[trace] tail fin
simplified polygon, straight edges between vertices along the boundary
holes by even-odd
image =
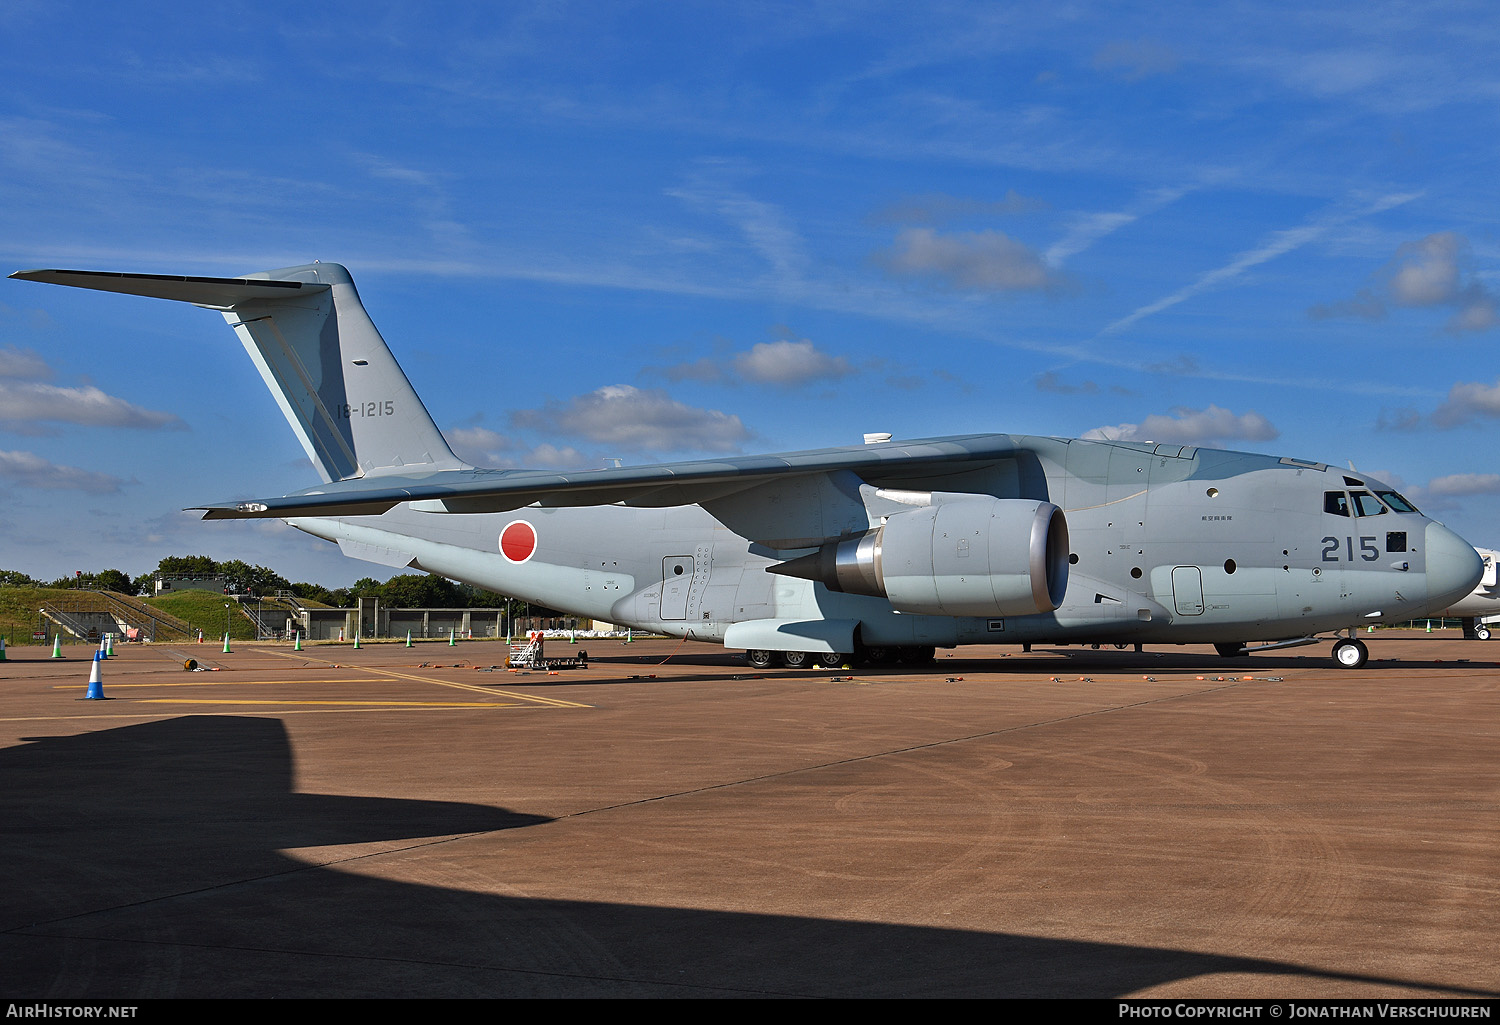
[[[219,310],[235,331],[324,481],[431,470],[468,469],[450,449],[363,307],[348,270],[338,264],[318,263],[232,278],[210,278],[52,270],[18,272],[11,277],[176,300]]]

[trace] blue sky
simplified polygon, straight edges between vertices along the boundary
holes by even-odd
[[[1490,444],[1500,420],[1500,205],[1500,10],[1487,3],[1182,5],[1165,18],[1160,4],[596,3],[95,5],[11,0],[0,12],[0,265],[231,275],[320,260],[348,265],[370,312],[458,453],[485,466],[579,466],[856,443],[867,430],[911,437],[990,431],[1190,442],[1347,464],[1384,477],[1477,545],[1500,545],[1500,467]],[[327,585],[387,574],[280,524],[202,523],[183,506],[286,492],[317,479],[234,336],[215,313],[164,302],[3,280],[0,298],[0,566],[46,577],[113,566],[138,575],[171,553],[242,559]]]

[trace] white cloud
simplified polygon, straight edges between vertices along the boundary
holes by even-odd
[[[13,346],[0,347],[0,378],[40,379],[52,376],[51,369],[39,354],[29,349],[20,349]]]
[[[444,438],[459,457],[470,463],[481,466],[494,466],[498,453],[509,453],[517,447],[513,439],[483,427],[451,428],[443,431]]]
[[[1500,379],[1493,385],[1487,385],[1476,382],[1466,382],[1453,385],[1445,402],[1435,410],[1431,417],[1433,425],[1445,429],[1460,426],[1476,419],[1500,417]]]
[[[877,260],[891,275],[936,277],[956,288],[980,291],[1037,291],[1055,289],[1066,282],[1029,247],[998,231],[963,232],[943,235],[929,228],[910,228],[898,233],[895,248],[877,254]]]
[[[553,469],[573,469],[587,467],[597,468],[603,465],[603,459],[591,459],[571,446],[555,446],[549,443],[543,443],[532,448],[526,458],[525,466]]]
[[[1202,410],[1180,407],[1174,408],[1170,415],[1152,414],[1139,424],[1127,423],[1096,428],[1084,433],[1082,438],[1094,440],[1144,441],[1186,444],[1208,444],[1225,441],[1267,441],[1279,437],[1279,431],[1262,415],[1252,410],[1240,415],[1213,404]]]
[[[119,492],[124,481],[119,478],[74,467],[54,464],[30,452],[16,451],[0,451],[0,477],[20,486],[56,490],[75,490],[101,494]]]
[[[183,428],[181,420],[173,414],[148,410],[112,396],[93,386],[62,387],[46,383],[41,379],[53,377],[53,372],[44,359],[34,350],[0,346],[0,428],[31,434],[48,433],[36,427],[39,422],[57,422],[99,427],[144,429]]]
[[[476,465],[489,468],[527,468],[560,469],[602,465],[602,459],[594,459],[571,447],[561,447],[545,443],[532,447],[517,439],[483,427],[475,427],[449,429],[443,434],[458,457]]]
[[[1469,473],[1444,476],[1431,480],[1426,489],[1429,494],[1441,496],[1460,496],[1494,494],[1500,494],[1500,474],[1488,474]]]
[[[809,340],[780,339],[772,342],[758,343],[746,351],[730,352],[728,343],[716,344],[712,353],[688,362],[651,370],[674,382],[689,381],[718,384],[746,382],[784,387],[795,387],[819,381],[835,380],[855,374],[857,370],[846,357],[833,355],[820,350]]]
[[[1451,332],[1481,331],[1500,323],[1500,305],[1479,280],[1467,272],[1469,245],[1465,237],[1453,232],[1439,232],[1401,245],[1390,262],[1376,274],[1373,285],[1361,289],[1351,298],[1311,308],[1308,312],[1314,318],[1345,316],[1379,319],[1386,316],[1388,306],[1412,308],[1448,308],[1454,311],[1445,328]]]
[[[35,421],[65,422],[85,426],[146,429],[181,429],[185,426],[179,418],[172,414],[145,409],[108,394],[93,386],[69,388],[32,381],[0,380],[0,423],[10,422],[23,425]]]
[[[761,383],[781,385],[795,385],[818,379],[835,379],[853,374],[853,369],[846,358],[832,356],[816,349],[810,340],[795,341],[784,340],[754,345],[750,351],[738,354],[734,360],[735,369],[741,377]]]
[[[1428,306],[1451,301],[1457,290],[1459,278],[1458,255],[1463,241],[1454,232],[1443,232],[1430,235],[1418,241],[1403,244],[1398,250],[1389,285],[1392,300],[1404,306]]]
[[[721,452],[735,451],[753,436],[737,416],[686,405],[659,389],[640,389],[626,385],[611,385],[564,402],[552,401],[540,410],[519,410],[510,415],[514,426],[543,433],[583,437],[598,443],[608,443],[623,451],[681,452],[691,450]]]

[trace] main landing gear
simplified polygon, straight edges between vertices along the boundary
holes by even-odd
[[[788,668],[838,668],[851,661],[851,656],[840,653],[792,651],[772,652],[761,650],[747,652],[747,660],[753,668],[769,668],[779,659],[782,664]]]
[[[935,648],[930,646],[904,646],[900,647],[868,647],[855,653],[778,651],[763,649],[751,649],[746,652],[746,663],[753,669],[769,669],[779,664],[789,668],[833,669],[852,664],[864,666],[898,665],[903,666],[917,666],[930,665],[935,659]]]
[[[840,653],[817,653],[798,651],[776,651],[764,649],[751,649],[746,652],[746,662],[753,669],[771,669],[779,664],[792,669],[809,668],[835,668],[843,665],[851,657]]]

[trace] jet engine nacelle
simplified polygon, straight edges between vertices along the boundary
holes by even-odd
[[[835,591],[886,597],[899,612],[964,616],[1026,615],[1053,611],[1061,604],[1066,589],[1069,548],[1066,520],[1061,509],[1049,502],[957,494],[920,509],[891,516],[882,526],[857,537],[824,545],[818,552],[772,568],[770,572],[816,580]]]

